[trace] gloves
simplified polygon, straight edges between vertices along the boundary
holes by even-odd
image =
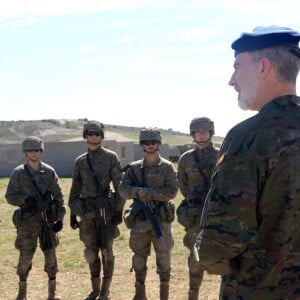
[[[79,228],[79,223],[76,218],[76,215],[71,215],[70,218],[70,225],[72,229],[77,230],[75,229]]]
[[[63,226],[63,225],[62,221],[56,221],[58,222],[54,223],[52,228],[55,233],[56,231],[56,233],[62,230]]]
[[[146,202],[151,201],[152,199],[152,195],[148,188],[140,188],[138,192],[138,196],[139,200]]]
[[[36,199],[32,196],[27,196],[24,201],[25,201],[25,204],[32,208],[36,208]]]
[[[112,225],[120,225],[118,224],[122,223],[122,211],[116,211],[112,218],[111,223],[112,221]]]

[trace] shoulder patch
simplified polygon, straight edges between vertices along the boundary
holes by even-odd
[[[219,158],[217,162],[217,166],[221,165],[223,162],[224,162],[226,153],[223,153]]]

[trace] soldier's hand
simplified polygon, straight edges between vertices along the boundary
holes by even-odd
[[[32,208],[36,208],[36,201],[35,197],[31,196],[27,196],[24,201],[25,201],[25,204]]]
[[[152,195],[148,188],[140,188],[138,192],[138,196],[139,200],[146,202],[151,201],[152,199]]]
[[[70,224],[71,228],[75,230],[75,229],[79,228],[79,222],[77,220],[76,215],[71,215],[70,218]]]
[[[118,224],[122,223],[122,211],[116,211],[113,216],[112,219],[112,225],[120,225]]]
[[[52,228],[55,233],[56,231],[56,233],[62,230],[63,226],[63,225],[62,221],[59,220],[55,223],[54,223]]]

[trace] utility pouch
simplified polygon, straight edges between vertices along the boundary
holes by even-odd
[[[22,221],[22,213],[21,208],[19,208],[15,210],[12,217],[12,221],[15,227],[17,228],[21,225]]]
[[[174,221],[175,217],[175,205],[173,201],[171,199],[170,201],[162,203],[161,204],[159,207],[159,211],[158,216],[161,221],[170,223]]]
[[[183,200],[182,200],[176,211],[178,223],[185,227],[185,228],[189,228],[193,227],[195,222],[196,216],[199,216],[201,213],[201,205],[199,201],[199,203],[189,204],[187,200],[185,199]]]
[[[57,203],[53,201],[52,201],[49,206],[50,206],[50,213],[48,217],[50,217],[51,218],[53,223],[57,221],[57,212],[58,214]]]
[[[132,207],[129,208],[124,211],[124,215],[123,216],[124,222],[126,226],[128,229],[132,229],[134,227],[135,223],[135,216],[132,211]]]
[[[83,201],[79,198],[78,198],[74,200],[73,200],[70,206],[72,213],[72,214],[77,215],[81,217],[84,215],[85,211],[84,205]]]

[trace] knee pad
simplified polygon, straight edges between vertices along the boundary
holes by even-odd
[[[146,270],[146,257],[141,256],[136,254],[134,254],[132,260],[132,265],[135,271],[142,271]]]
[[[27,275],[31,269],[32,268],[32,264],[29,262],[20,262],[18,265],[17,269],[17,273],[19,276],[24,275],[28,276]]]
[[[193,256],[193,254],[189,254],[191,255],[188,258],[188,262],[189,272],[192,274],[196,274],[197,276],[201,270],[201,268],[198,262],[196,262]]]
[[[104,252],[106,253],[102,252],[102,258],[103,262],[105,261],[110,262],[114,262],[114,253],[111,251],[108,251]]]
[[[98,259],[98,255],[97,251],[89,248],[85,248],[84,253],[85,258],[88,263],[91,264],[95,263]]]

